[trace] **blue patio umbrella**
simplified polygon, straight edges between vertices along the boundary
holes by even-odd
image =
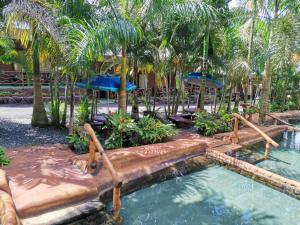
[[[82,82],[77,82],[76,85],[77,87],[87,89],[89,86],[92,90],[101,91],[106,91],[108,92],[107,97],[107,102],[108,112],[109,110],[109,92],[119,92],[120,86],[120,77],[116,75],[112,74],[105,74],[101,75],[98,75],[94,77],[90,78],[89,83],[88,85],[88,80],[80,81]],[[128,92],[132,91],[136,89],[136,86],[128,81],[126,81],[126,91]],[[97,113],[97,100],[96,102],[96,115]]]
[[[91,89],[95,90],[104,91],[119,92],[120,82],[120,77],[115,75],[110,75],[104,74],[106,75],[98,75],[94,77],[90,78],[90,82],[89,82]],[[126,90],[127,92],[132,91],[136,89],[136,86],[128,81],[126,81]],[[83,80],[85,81],[79,82],[75,85],[80,88],[87,88],[88,86],[88,80]]]
[[[192,72],[187,75],[187,76],[182,78],[183,80],[188,82],[189,81],[194,81],[195,83],[199,82],[202,78],[202,73],[200,72]],[[220,81],[216,79],[213,78],[211,74],[207,74],[206,76],[206,80],[210,86],[218,88],[223,88],[224,86],[224,84]]]

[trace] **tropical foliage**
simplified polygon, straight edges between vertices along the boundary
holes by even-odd
[[[88,152],[89,148],[88,149],[89,143],[89,135],[79,127],[77,127],[73,129],[73,133],[71,133],[68,137],[68,142],[70,146],[74,151],[75,153],[79,154],[83,154]]]
[[[176,134],[177,133],[176,131],[171,124],[165,124],[158,120],[150,117],[151,116],[146,116],[141,119],[137,122],[137,126],[139,129],[139,142],[143,144],[151,144],[165,141],[168,138]]]
[[[225,113],[217,114],[213,114],[205,112],[197,112],[195,118],[195,127],[198,129],[199,133],[205,136],[211,136],[217,133],[227,132],[232,130],[232,118],[229,114]]]
[[[109,116],[108,123],[105,127],[109,136],[105,142],[105,147],[108,149],[113,149],[117,148],[133,146],[156,143],[164,141],[168,138],[176,134],[176,130],[174,130],[173,125],[168,125],[164,124],[158,120],[151,118],[148,116],[145,117],[136,122],[134,119],[131,119],[130,115],[121,111]]]
[[[10,160],[8,156],[7,156],[4,148],[0,146],[0,166],[5,166],[9,164],[10,162]]]
[[[299,88],[300,74],[300,53],[299,40],[300,33],[299,0],[243,0],[235,7],[231,7],[232,1],[192,0],[111,0],[95,1],[73,0],[14,0],[1,2],[0,8],[3,13],[0,18],[0,61],[5,63],[16,62],[31,75],[35,94],[32,124],[38,126],[48,125],[48,120],[43,101],[40,80],[40,63],[43,62],[50,66],[54,90],[53,106],[57,114],[60,104],[65,105],[63,117],[57,124],[65,125],[68,111],[70,127],[74,122],[74,85],[78,79],[88,79],[99,72],[113,71],[120,74],[121,80],[119,96],[119,108],[125,112],[127,108],[126,78],[138,84],[138,74],[155,74],[156,86],[149,93],[154,94],[159,90],[164,101],[163,109],[167,118],[178,112],[180,104],[184,105],[188,95],[183,86],[183,76],[189,72],[198,70],[204,75],[200,87],[197,108],[204,109],[206,78],[208,73],[223,81],[225,86],[216,99],[212,111],[217,112],[225,107],[228,112],[232,111],[231,99],[235,98],[234,110],[237,110],[241,100],[259,106],[260,110],[260,119],[263,124],[267,111],[276,109],[283,110],[300,108],[300,93]],[[155,96],[151,103],[149,95],[145,91],[146,109],[154,111],[158,109]],[[66,84],[65,102],[58,101],[57,92],[62,81]],[[22,46],[23,51],[15,51],[15,45]],[[110,63],[105,63],[108,56]],[[96,68],[99,63],[101,68]],[[244,93],[244,99],[240,93]]]
[[[90,118],[90,105],[89,100],[87,96],[85,96],[81,98],[79,105],[76,112],[76,119],[79,125],[83,125],[88,122],[89,122]]]

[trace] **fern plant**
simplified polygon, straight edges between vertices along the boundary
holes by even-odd
[[[226,113],[217,114],[213,114],[205,112],[197,112],[195,118],[195,127],[198,129],[199,133],[205,136],[211,136],[217,133],[232,131],[232,124],[231,119],[232,121],[232,116]]]
[[[6,154],[6,152],[4,148],[2,147],[0,147],[0,166],[5,166],[9,164],[10,163],[10,159],[9,158]]]
[[[83,125],[85,123],[89,121],[90,111],[89,109],[90,105],[89,100],[87,96],[83,96],[85,97],[81,98],[79,105],[76,111],[76,119],[79,125]]]
[[[112,149],[119,148],[127,146],[133,146],[138,144],[136,138],[135,138],[137,133],[139,133],[138,128],[134,120],[132,119],[131,119],[130,115],[120,110],[116,113],[110,116],[109,116],[107,124],[103,129],[107,129],[110,134],[108,138],[105,142],[105,147],[108,149]]]
[[[174,135],[178,132],[174,129],[173,124],[164,124],[160,121],[153,118],[152,119],[149,115],[145,117],[138,121],[137,125],[139,128],[139,134],[140,142],[143,144],[149,144],[161,142],[165,140],[169,137]]]

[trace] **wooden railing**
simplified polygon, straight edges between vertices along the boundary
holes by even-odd
[[[266,113],[266,116],[268,116],[273,119],[273,121],[277,122],[275,124],[276,126],[278,121],[279,122],[286,125],[293,127],[293,125],[269,113]],[[241,103],[240,106],[242,106],[243,110],[252,109],[250,108],[258,109],[257,106],[247,103]],[[252,122],[252,114],[250,114],[248,118],[246,119],[250,122]]]
[[[269,159],[271,148],[270,144],[271,145],[278,149],[279,145],[279,144],[272,139],[265,133],[260,129],[246,119],[240,115],[236,113],[234,113],[234,128],[233,143],[237,144],[239,140],[238,133],[239,125],[239,120],[240,120],[246,125],[253,129],[261,135],[266,141],[265,159]]]
[[[1,218],[0,224],[5,225],[20,225],[22,224],[17,212],[12,196],[7,175],[6,175],[5,171],[1,170],[0,171],[0,220]]]
[[[293,127],[293,125],[275,116],[270,114],[271,113],[266,113],[267,116],[271,117],[274,121],[278,121],[282,123],[283,124]]]
[[[89,147],[89,154],[88,169],[90,172],[96,169],[97,165],[96,159],[95,158],[95,154],[98,150],[103,161],[104,166],[106,167],[110,174],[111,174],[114,186],[113,193],[113,204],[114,214],[117,218],[120,214],[121,204],[121,190],[122,182],[120,178],[114,168],[113,165],[106,154],[93,129],[90,124],[85,124],[84,127],[85,131],[89,134],[90,138]]]

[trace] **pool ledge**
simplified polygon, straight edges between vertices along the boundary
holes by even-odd
[[[45,218],[45,215],[55,215],[49,213],[55,211],[64,209],[89,202],[96,198],[105,203],[111,199],[112,181],[109,172],[101,167],[100,161],[100,170],[93,174],[85,174],[77,165],[78,162],[87,160],[88,155],[75,156],[67,146],[59,144],[53,145],[41,146],[13,149],[8,151],[9,155],[12,159],[12,164],[4,168],[9,178],[9,186],[12,193],[12,198],[15,204],[18,213],[21,218],[30,221],[30,218]],[[111,160],[118,173],[123,179],[122,193],[126,194],[147,186],[153,183],[168,179],[172,177],[188,173],[194,170],[208,166],[212,162],[205,157],[205,152],[208,148],[212,148],[217,151],[224,152],[241,149],[241,145],[233,145],[230,140],[232,133],[220,134],[210,138],[187,132],[183,132],[169,142],[130,148],[114,150],[108,152],[108,156]],[[244,128],[239,131],[240,140],[242,145],[262,141],[261,137],[252,130]],[[278,126],[262,127],[262,130],[271,136],[275,136],[287,130],[287,126]],[[43,221],[42,225],[55,224],[49,216],[49,221]],[[63,221],[63,218],[57,218],[57,221]]]

